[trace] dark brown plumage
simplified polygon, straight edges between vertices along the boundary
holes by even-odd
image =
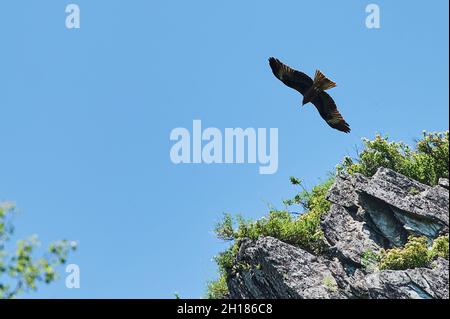
[[[326,121],[329,126],[342,132],[349,133],[350,129],[349,125],[338,111],[335,103],[331,96],[324,91],[337,85],[335,83],[327,78],[317,69],[314,80],[304,73],[293,69],[279,61],[278,59],[271,57],[269,63],[274,75],[286,85],[296,90],[303,95],[303,105],[310,102],[314,104],[322,118]]]

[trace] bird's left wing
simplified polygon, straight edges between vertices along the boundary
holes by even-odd
[[[349,125],[344,119],[338,110],[334,101],[329,94],[324,91],[311,101],[315,105],[321,116],[327,123],[331,127],[340,131],[347,133],[351,130]]]
[[[309,76],[302,72],[295,70],[284,64],[276,58],[271,57],[269,60],[269,63],[273,73],[276,77],[286,85],[296,90],[304,95],[309,88],[313,85],[313,80]]]

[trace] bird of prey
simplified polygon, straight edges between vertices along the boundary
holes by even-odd
[[[303,100],[302,104],[304,105],[310,102],[314,104],[321,116],[327,123],[330,127],[346,133],[350,133],[350,128],[348,123],[344,119],[337,109],[336,104],[329,94],[324,91],[336,86],[336,83],[330,80],[318,70],[316,70],[314,80],[304,73],[293,69],[279,61],[278,59],[271,57],[269,63],[274,75],[286,85],[300,92],[303,96]]]

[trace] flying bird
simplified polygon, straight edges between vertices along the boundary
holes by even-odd
[[[336,86],[336,83],[327,78],[320,70],[316,70],[314,80],[304,73],[293,69],[279,61],[278,59],[271,57],[269,63],[274,75],[286,85],[300,92],[303,96],[302,104],[304,105],[310,102],[316,107],[322,118],[326,121],[329,126],[342,132],[349,133],[350,129],[349,125],[338,111],[335,103],[331,96],[324,91]]]

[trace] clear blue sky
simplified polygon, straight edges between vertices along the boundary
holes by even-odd
[[[175,291],[183,297],[202,297],[207,280],[215,278],[216,270],[212,257],[227,246],[214,238],[212,228],[223,212],[241,213],[248,217],[259,217],[267,213],[267,203],[281,207],[281,201],[295,194],[287,179],[292,175],[302,178],[312,187],[346,155],[353,154],[362,137],[373,137],[376,132],[387,133],[393,139],[411,142],[424,130],[448,130],[449,101],[448,84],[448,1],[222,1],[72,0],[81,7],[81,30],[65,29],[65,7],[70,1],[36,1],[10,0],[0,3],[0,200],[13,200],[20,211],[16,218],[17,238],[36,233],[44,244],[61,237],[79,241],[79,249],[69,260],[81,267],[81,289],[68,290],[61,280],[26,297],[172,297]],[[174,165],[170,160],[170,131],[176,127],[191,127],[193,119],[200,119],[205,127],[279,128],[279,169],[275,175],[259,175],[256,165]],[[321,119],[312,104],[300,109],[301,97],[274,78],[267,64],[268,56],[273,56],[312,75],[317,67],[339,85],[330,91],[353,131],[348,135],[331,129]],[[365,28],[366,4],[377,3],[381,10],[381,28],[377,30]]]

